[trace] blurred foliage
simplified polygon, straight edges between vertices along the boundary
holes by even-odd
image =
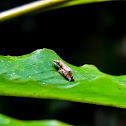
[[[39,10],[40,12],[41,10],[45,12],[46,11],[55,9],[69,6],[78,5],[93,2],[97,2],[110,1],[108,0],[46,0],[48,1],[44,0],[45,1],[41,0],[39,1],[35,1],[27,4],[21,5],[23,6],[16,7],[12,9],[8,10],[5,11],[0,13],[0,21],[8,21],[9,19],[17,17],[31,12],[35,13],[35,12]]]
[[[25,121],[14,119],[4,115],[0,114],[0,126],[6,126],[4,125],[9,126],[71,126],[73,125],[69,125],[60,121],[54,120],[50,120],[36,121]]]

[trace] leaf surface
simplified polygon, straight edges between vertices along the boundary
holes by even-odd
[[[44,12],[48,11],[62,8],[67,7],[79,5],[86,4],[94,3],[103,2],[112,1],[110,0],[69,0],[67,1],[67,0],[63,2],[64,3],[53,5],[55,6],[51,6],[47,8],[40,9],[38,12],[41,13],[39,12]]]
[[[60,8],[65,7],[72,6],[85,4],[99,2],[103,2],[110,1],[112,0],[68,0],[68,2],[65,2],[61,4],[57,5],[53,8],[54,7],[50,7],[53,9],[56,8]]]
[[[35,121],[24,121],[12,118],[9,117],[4,115],[0,114],[0,126],[73,126],[68,124],[67,124],[60,121],[54,120],[41,120],[37,121],[39,120]]]
[[[91,65],[84,65],[80,67],[74,66],[62,60],[54,51],[46,49],[40,49],[30,54],[14,57],[16,56],[0,56],[0,95],[5,96],[18,96],[23,97],[42,98],[57,99],[86,103],[90,103],[102,105],[113,106],[122,108],[126,108],[126,99],[125,101],[126,93],[126,75],[118,76],[114,76],[107,74],[104,73],[98,70],[95,66]],[[65,63],[73,70],[73,74],[76,81],[70,82],[67,80],[60,74],[58,72],[55,68],[55,63],[54,65],[53,60],[61,60]]]

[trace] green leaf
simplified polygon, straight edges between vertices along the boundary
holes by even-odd
[[[56,4],[53,8],[53,6],[47,9],[46,10],[46,11],[60,8],[72,6],[86,4],[98,2],[103,2],[110,1],[112,0],[68,0],[68,2],[65,2],[61,4],[57,5]]]
[[[126,93],[126,75],[120,76],[114,76],[106,74],[98,70],[95,66],[91,65],[86,65],[79,67],[77,67],[67,63],[60,58],[54,51],[46,49],[40,49],[30,54],[16,57],[14,56],[0,56],[0,95],[7,96],[17,96],[24,97],[41,98],[58,99],[79,102],[86,103],[90,103],[102,105],[113,106],[122,108],[126,108],[126,99],[125,101]],[[60,74],[58,72],[55,68],[55,66],[53,62],[53,60],[61,60],[65,63],[73,70],[73,74],[76,81],[70,82],[67,80]]]
[[[60,121],[54,120],[46,120],[32,121],[24,121],[12,118],[9,117],[4,115],[0,114],[0,126],[73,126],[68,124],[67,124]]]

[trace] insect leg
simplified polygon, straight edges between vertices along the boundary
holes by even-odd
[[[64,71],[65,70],[62,69],[58,70],[59,73],[64,76]]]

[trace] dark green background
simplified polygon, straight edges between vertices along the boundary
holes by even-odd
[[[47,48],[52,49],[57,52],[59,56],[69,63],[78,66],[85,64],[92,64],[96,66],[103,72],[108,73],[114,75],[120,75],[125,74],[126,68],[126,23],[125,12],[126,2],[119,1],[117,2],[108,2],[89,4],[60,9],[38,14],[32,15],[32,14],[23,16],[0,24],[0,39],[1,37],[0,55],[23,55],[31,52],[37,49]],[[125,110],[107,107],[78,103],[74,103],[65,101],[34,99],[24,98],[4,97],[0,97],[0,113],[8,115],[15,118],[28,120],[43,119],[58,119],[66,122],[72,124],[85,124],[99,126],[124,126],[126,122],[124,118],[126,114]],[[1,11],[32,1],[25,0],[21,1],[12,0],[0,0],[0,11]]]

